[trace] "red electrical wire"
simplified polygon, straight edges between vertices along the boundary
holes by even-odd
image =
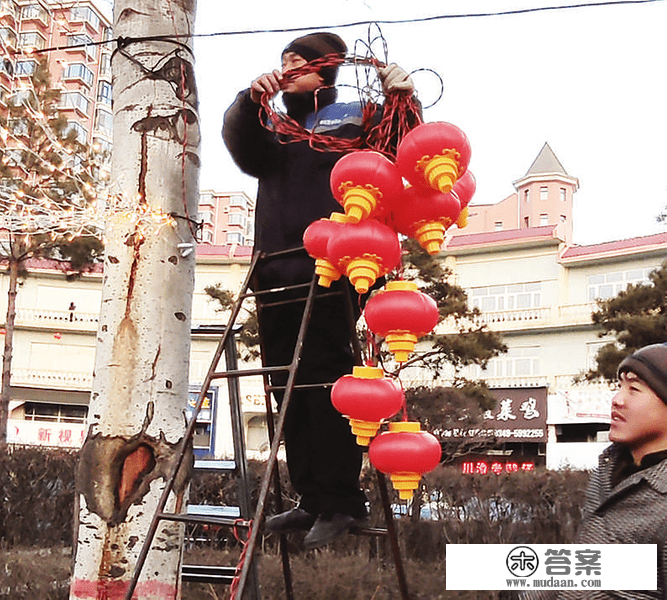
[[[382,108],[373,102],[366,102],[363,107],[362,122],[362,133],[358,138],[348,139],[316,133],[305,128],[289,116],[275,110],[271,104],[272,95],[265,92],[260,101],[259,118],[266,128],[278,134],[278,138],[283,144],[307,140],[312,148],[321,151],[345,152],[354,150],[362,147],[378,151],[393,158],[396,145],[409,130],[421,123],[420,107],[412,95],[401,91],[386,94],[381,118],[377,124],[373,124],[376,114]],[[302,66],[285,72],[283,81],[287,83],[309,73],[317,72],[323,68],[338,66],[345,63],[380,68],[385,65],[376,59],[355,57],[343,58],[335,54],[330,54],[309,62]]]
[[[243,548],[239,561],[237,565],[234,577],[230,586],[230,600],[235,600],[240,580],[240,576],[247,556],[248,538],[249,540],[252,528],[252,520],[248,524],[248,529],[246,539],[243,539],[239,534],[237,527],[237,523],[246,523],[241,519],[237,519],[233,528],[233,532],[236,539],[238,541],[242,544]]]

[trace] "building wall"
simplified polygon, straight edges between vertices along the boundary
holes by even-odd
[[[21,280],[17,297],[17,312],[12,369],[12,399],[8,434],[10,441],[79,447],[85,437],[85,414],[92,383],[102,284],[102,271],[86,275],[69,282],[55,261],[31,261],[28,276]],[[245,277],[251,253],[249,247],[238,256],[229,257],[229,247],[209,248],[207,253],[197,259],[193,305],[193,327],[227,324],[228,313],[220,312],[204,292],[205,286],[218,284],[237,293]],[[252,422],[261,429],[250,433],[248,447],[251,453],[266,447],[266,434],[261,426],[265,413],[261,378],[241,378],[240,390],[246,427]],[[210,366],[221,335],[193,334],[190,362],[190,381],[195,391],[200,386]],[[214,382],[219,420],[215,424],[215,454],[222,458],[232,458],[232,452],[227,383],[223,378]],[[3,271],[0,275],[0,323],[4,323],[7,307],[8,277]],[[26,414],[26,409],[38,408],[37,415]]]
[[[16,92],[24,89],[38,59],[46,58],[50,69],[52,86],[61,90],[60,108],[78,133],[82,142],[95,145],[103,150],[109,150],[112,138],[111,121],[111,76],[110,61],[112,46],[103,44],[78,47],[81,43],[98,43],[111,38],[111,22],[93,0],[62,1],[48,0],[35,0],[29,1],[2,0],[0,11],[0,28],[4,32],[0,45],[4,62],[0,69],[0,88],[5,102]],[[41,54],[31,51],[59,47],[64,48]]]

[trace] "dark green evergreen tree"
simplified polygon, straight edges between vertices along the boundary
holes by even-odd
[[[615,382],[618,365],[625,357],[643,346],[667,341],[667,261],[661,267],[651,272],[647,283],[632,284],[613,298],[598,301],[598,308],[592,315],[593,322],[601,329],[599,337],[611,335],[616,339],[603,346],[596,355],[597,367],[586,372],[583,377],[588,380],[601,379]]]

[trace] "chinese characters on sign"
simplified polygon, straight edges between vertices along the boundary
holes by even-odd
[[[8,430],[8,439],[9,443],[48,446],[55,447],[80,448],[84,441],[86,433],[86,427],[82,424],[50,422],[46,423],[24,420],[10,420]]]
[[[442,438],[495,438],[502,441],[515,441],[546,442],[547,436],[546,420],[547,404],[547,387],[540,388],[509,388],[490,390],[497,400],[496,408],[485,413],[483,422],[480,427],[466,429],[460,427],[441,431]]]
[[[479,460],[475,461],[469,461],[461,463],[461,472],[464,474],[494,474],[499,475],[504,472],[511,473],[515,473],[521,471],[534,471],[535,463],[531,461],[521,462],[507,462]]]

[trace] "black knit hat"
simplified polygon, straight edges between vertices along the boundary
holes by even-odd
[[[329,54],[336,54],[343,58],[347,51],[347,47],[344,41],[338,35],[327,32],[317,32],[297,38],[285,47],[282,54],[289,52],[294,52],[308,61],[323,57]],[[320,73],[326,85],[333,85],[337,76],[338,66],[320,69]]]
[[[667,343],[660,343],[647,346],[626,357],[619,366],[618,371],[619,376],[623,373],[629,371],[635,374],[650,387],[653,391],[661,400],[667,404]]]

